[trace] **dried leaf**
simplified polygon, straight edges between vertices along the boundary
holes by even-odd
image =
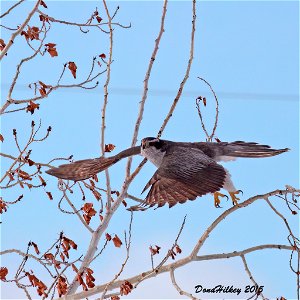
[[[2,51],[5,47],[6,45],[3,39],[0,39],[0,50]]]
[[[216,142],[220,143],[222,141],[220,139],[216,138],[215,137]]]
[[[105,144],[105,148],[104,151],[107,152],[111,152],[115,149],[115,145],[111,144]]]
[[[107,56],[103,53],[99,55],[100,58],[105,59],[106,57]]]
[[[60,275],[57,281],[56,286],[59,297],[64,296],[62,295],[66,295],[68,288],[66,280],[67,279],[61,276]]]
[[[19,177],[20,177],[24,180],[32,180],[32,179],[28,173],[24,171],[19,169],[18,171]]]
[[[76,79],[76,73],[77,67],[75,63],[73,62],[69,62],[68,65],[68,67],[72,74],[75,79]]]
[[[0,214],[2,214],[2,213],[7,211],[7,205],[2,199],[1,197],[0,199]]]
[[[35,109],[39,109],[39,107],[40,105],[35,103],[32,101],[30,101],[26,109],[26,112],[30,112],[32,114],[34,113]]]
[[[3,142],[4,141],[4,137],[0,134],[0,141]]]
[[[40,6],[41,5],[45,8],[47,8],[47,6],[43,0],[41,0],[40,2]]]
[[[36,243],[32,242],[30,243],[32,244],[37,255],[41,254],[40,253],[39,249]]]
[[[34,161],[30,160],[32,159],[27,159],[27,163],[28,161],[29,166],[33,166],[35,164]]]
[[[181,248],[177,245],[176,245],[175,250],[179,255],[182,251]]]
[[[46,186],[47,185],[44,179],[39,175],[38,176],[42,184],[42,186]]]
[[[106,233],[105,236],[108,242],[109,241],[112,239],[110,234]]]
[[[54,260],[54,255],[51,253],[45,253],[44,256],[45,259],[52,261]]]
[[[45,43],[46,50],[51,56],[52,57],[58,56],[58,54],[56,48],[56,44],[52,43],[47,43],[46,45]]]
[[[46,193],[49,199],[52,200],[53,200],[53,197],[51,192],[47,192],[46,190]]]
[[[121,296],[126,295],[127,295],[132,291],[133,287],[133,286],[129,281],[125,281],[120,287],[120,292]]]
[[[96,15],[96,19],[98,23],[101,23],[102,19],[101,17],[97,16]]]
[[[0,270],[0,280],[5,281],[6,280],[6,276],[8,273],[8,269],[5,267],[1,267]]]
[[[118,236],[115,234],[114,238],[112,239],[115,246],[116,247],[121,247],[122,243]]]

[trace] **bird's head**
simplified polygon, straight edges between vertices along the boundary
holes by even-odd
[[[153,137],[145,137],[147,138],[143,138],[141,142],[141,147],[143,150],[149,148],[153,148],[160,149],[162,147],[163,143],[163,141],[157,138]]]
[[[159,167],[162,162],[165,152],[165,141],[157,138],[151,137],[147,137],[141,140],[141,154],[149,160],[155,165]]]

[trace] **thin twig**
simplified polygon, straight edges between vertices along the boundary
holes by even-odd
[[[140,102],[139,110],[137,119],[135,125],[131,146],[135,146],[141,123],[143,116],[146,99],[147,99],[148,91],[149,80],[154,62],[155,61],[161,39],[164,32],[165,16],[166,16],[168,0],[164,0],[164,2],[159,32],[157,38],[156,38],[154,47],[145,76],[144,81],[144,85],[142,98]],[[126,168],[126,179],[129,176],[132,162],[132,157],[129,157],[128,160]]]
[[[191,31],[190,48],[189,58],[185,74],[181,83],[180,84],[177,94],[167,115],[163,122],[163,123],[157,135],[158,138],[160,138],[165,128],[173,114],[174,111],[179,101],[183,91],[186,82],[189,77],[190,71],[192,65],[194,54],[194,41],[196,26],[196,0],[193,0],[192,7],[192,27]]]
[[[37,0],[33,8],[30,12],[25,20],[22,24],[18,29],[18,30],[13,33],[10,38],[3,50],[1,51],[0,56],[0,62],[2,59],[14,42],[14,40],[23,30],[26,25],[27,25],[31,18],[37,10],[40,2],[40,0]]]
[[[107,64],[107,76],[106,81],[103,88],[104,88],[104,98],[102,110],[101,137],[101,153],[103,157],[105,153],[105,135],[106,123],[105,125],[106,110],[108,102],[108,88],[110,80],[111,72],[111,67],[113,51],[113,31],[111,23],[112,20],[105,0],[103,0],[103,4],[108,18],[109,36],[109,56]],[[105,172],[107,191],[107,204],[106,206],[107,210],[110,210],[111,204],[111,191],[110,178],[108,169],[106,169]]]
[[[26,0],[21,0],[19,1],[10,7],[6,12],[1,15],[0,14],[0,19],[9,14],[12,10]]]

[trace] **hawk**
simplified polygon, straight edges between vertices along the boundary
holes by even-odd
[[[141,140],[141,146],[132,147],[120,152],[114,156],[82,160],[47,170],[46,173],[57,177],[63,179],[78,181],[86,179],[106,169],[120,160],[127,157],[140,154],[153,163],[157,168],[157,170],[144,188],[143,192],[150,188],[150,189],[143,203],[130,208],[130,210],[144,210],[148,207],[156,206],[160,207],[168,203],[170,208],[178,203],[183,203],[189,200],[193,200],[208,193],[213,193],[215,206],[219,207],[220,200],[219,197],[228,197],[218,192],[222,188],[227,190],[232,200],[233,204],[237,204],[237,196],[241,191],[235,188],[228,171],[221,165],[217,162],[224,161],[234,160],[239,157],[250,158],[270,157],[280,154],[289,150],[288,148],[280,149],[273,149],[267,145],[261,145],[257,143],[240,141],[230,142],[175,142],[152,137],[148,137]]]

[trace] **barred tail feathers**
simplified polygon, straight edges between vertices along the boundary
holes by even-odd
[[[224,148],[224,154],[221,155],[223,155],[233,157],[257,158],[264,157],[269,157],[281,154],[282,153],[289,151],[289,149],[288,148],[280,149],[272,149],[270,146],[266,145],[261,145],[257,143],[251,142],[235,141],[237,142],[228,143]]]

